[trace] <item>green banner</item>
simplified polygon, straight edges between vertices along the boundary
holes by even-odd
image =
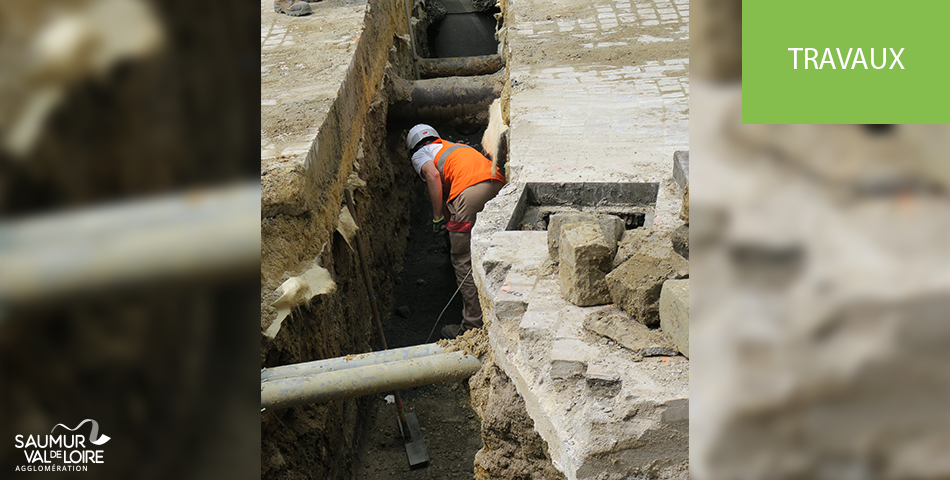
[[[793,1],[747,0],[742,3],[742,122],[754,124],[861,124],[950,123],[950,0],[914,0],[903,2],[872,0],[799,0]]]

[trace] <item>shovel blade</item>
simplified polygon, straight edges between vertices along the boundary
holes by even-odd
[[[412,440],[405,443],[410,468],[420,468],[428,465],[429,459],[426,445],[415,412],[406,413],[406,418],[412,438]]]

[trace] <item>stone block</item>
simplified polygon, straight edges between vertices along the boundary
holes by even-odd
[[[689,185],[688,182],[685,188],[682,199],[682,205],[681,210],[679,216],[688,226],[689,222]]]
[[[553,379],[566,379],[583,375],[585,373],[587,365],[587,346],[584,342],[574,339],[564,339],[553,342],[551,357],[551,367],[550,374]]]
[[[559,259],[559,246],[561,230],[565,226],[585,222],[596,222],[602,230],[606,245],[611,249],[611,255],[616,251],[617,245],[625,231],[624,221],[615,215],[579,213],[570,213],[554,214],[550,216],[547,233],[548,249],[551,259]]]
[[[659,299],[663,283],[667,280],[688,277],[688,261],[673,251],[668,237],[658,236],[647,240],[634,256],[624,262],[606,276],[611,296],[615,304],[630,314],[639,322],[651,327],[659,325]]]
[[[673,179],[678,184],[681,189],[687,188],[689,181],[689,151],[675,151],[673,157]]]
[[[527,298],[533,287],[532,278],[521,273],[512,271],[507,274],[505,280],[493,299],[493,303],[496,317],[502,321],[520,321],[526,310],[528,305]]]
[[[588,365],[585,375],[587,386],[593,394],[601,396],[616,396],[620,391],[622,387],[622,382],[619,374],[606,366],[601,364],[592,363]]]
[[[671,339],[675,349],[688,358],[689,354],[689,279],[681,280],[667,280],[663,285],[660,297],[659,313],[661,330]]]
[[[671,240],[674,251],[689,261],[689,225],[682,225],[674,230],[671,235]]]
[[[536,340],[550,335],[557,322],[558,314],[557,310],[533,310],[529,308],[522,317],[519,326],[519,335],[522,340],[530,339]]]
[[[654,233],[654,230],[645,228],[639,228],[631,230],[625,231],[618,245],[613,261],[612,268],[615,268],[633,256],[639,249],[644,241]]]
[[[670,341],[659,330],[651,329],[636,321],[628,314],[618,309],[595,312],[587,316],[583,322],[583,327],[587,330],[615,341],[623,347],[634,352],[642,349],[655,348],[672,348]]]
[[[582,222],[561,229],[559,256],[559,276],[562,295],[571,302],[580,306],[589,306],[610,303],[610,293],[605,278],[612,265],[612,256],[599,225],[593,222]]]
[[[677,399],[669,400],[660,405],[665,408],[661,415],[661,421],[668,424],[678,422],[688,422],[689,418],[689,398],[681,398]]]

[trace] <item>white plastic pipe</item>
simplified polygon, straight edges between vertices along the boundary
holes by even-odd
[[[293,377],[299,377],[358,367],[445,353],[444,348],[434,343],[360,354],[276,367],[268,368],[261,372],[261,381],[264,382]]]
[[[155,199],[135,200],[76,211],[61,211],[13,221],[0,219],[0,303],[45,299],[58,295],[164,278],[194,275],[198,276],[219,271],[252,266],[260,261],[260,183],[195,190]]]
[[[464,379],[475,373],[481,367],[481,361],[477,358],[460,351],[369,365],[298,377],[290,377],[261,383],[261,407],[269,409],[286,408],[309,403],[321,403],[434,383]]]

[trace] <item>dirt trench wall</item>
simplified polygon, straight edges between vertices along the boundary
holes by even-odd
[[[472,405],[481,420],[481,433],[484,447],[475,454],[475,480],[555,480],[567,478],[551,464],[546,443],[534,428],[534,423],[528,415],[524,400],[518,393],[514,384],[494,362],[490,353],[483,358],[483,366],[469,381],[472,398]]]
[[[392,282],[400,265],[407,235],[412,190],[401,187],[411,182],[413,173],[408,162],[392,161],[401,153],[400,131],[389,136],[385,122],[391,92],[385,67],[390,64],[389,74],[412,76],[408,44],[398,37],[408,32],[403,2],[393,0],[370,3],[363,32],[343,84],[305,161],[286,171],[262,171],[261,270],[261,367],[271,367],[376,350],[380,348],[354,242],[352,248],[336,230],[346,185],[354,191],[356,212],[381,314],[385,322],[392,309]],[[350,478],[367,403],[366,399],[354,399],[261,412],[261,478],[320,479]],[[336,283],[336,290],[292,310],[273,339],[263,334],[278,315],[271,305],[278,296],[275,291],[284,281],[309,269],[317,257]]]

